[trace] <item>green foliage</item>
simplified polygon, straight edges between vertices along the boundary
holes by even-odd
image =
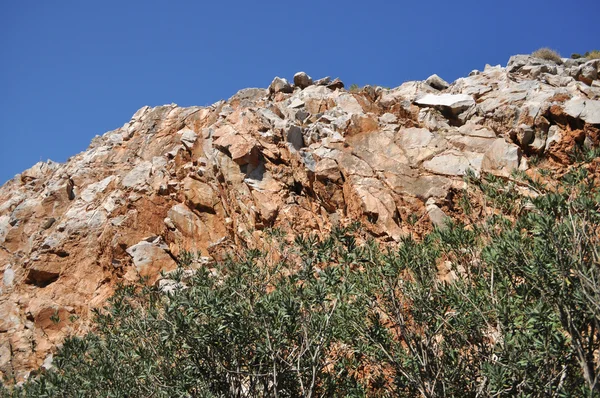
[[[467,224],[455,222],[420,239],[406,237],[396,246],[383,249],[372,240],[362,238],[360,225],[334,229],[329,236],[301,235],[289,243],[280,229],[268,229],[265,234],[269,250],[248,250],[245,255],[217,264],[213,270],[199,269],[190,280],[182,268],[168,277],[180,283],[179,288],[167,293],[145,285],[121,286],[103,311],[97,311],[95,333],[67,339],[55,358],[55,368],[1,395],[19,397],[94,397],[99,395],[114,397],[370,396],[411,397],[591,397],[599,395],[600,305],[600,194],[586,168],[579,167],[564,175],[553,189],[530,180],[524,173],[516,173],[508,181],[499,177],[467,175],[470,187],[461,193],[459,204],[467,216],[475,215],[469,194],[483,194],[488,205],[498,210],[491,217]],[[518,188],[526,186],[537,194],[524,197]],[[182,264],[190,263],[191,254],[183,253]]]
[[[353,84],[349,87],[349,91],[352,92],[357,92],[361,89],[360,88],[357,84]]]

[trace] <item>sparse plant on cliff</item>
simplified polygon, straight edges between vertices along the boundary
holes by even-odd
[[[600,50],[591,50],[593,51],[586,52],[584,55],[585,58],[590,59],[600,59]]]
[[[586,58],[587,59],[599,59],[600,57],[600,50],[591,50],[593,51],[589,51],[582,55],[578,53],[571,54],[571,58],[574,59]]]
[[[553,61],[557,63],[561,63],[562,61],[560,54],[554,50],[546,47],[538,49],[531,54],[534,57],[542,59],[547,60]]]

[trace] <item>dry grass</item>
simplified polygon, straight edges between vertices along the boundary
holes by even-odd
[[[560,54],[554,50],[553,50],[549,48],[541,48],[530,54],[534,57],[542,59],[547,60],[553,61],[557,63],[561,63],[562,61]]]
[[[585,58],[590,59],[600,59],[600,50],[593,50],[593,51],[586,53]]]

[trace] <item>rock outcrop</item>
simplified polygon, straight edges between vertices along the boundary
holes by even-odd
[[[255,246],[267,228],[278,227],[287,232],[325,231],[337,224],[360,220],[378,240],[393,241],[414,230],[424,230],[443,225],[453,192],[463,188],[463,175],[470,169],[476,174],[486,172],[507,178],[514,169],[528,171],[528,156],[543,156],[556,167],[568,163],[574,146],[598,146],[600,138],[600,61],[565,60],[561,65],[527,56],[514,56],[505,67],[487,67],[449,84],[435,74],[424,82],[407,82],[394,89],[367,86],[355,93],[348,92],[341,81],[327,78],[314,81],[305,73],[295,74],[293,86],[286,79],[275,78],[268,89],[247,89],[209,107],[182,108],[175,105],[141,108],[125,126],[95,138],[88,149],[62,164],[42,161],[5,184],[0,190],[0,376],[20,380],[40,365],[67,334],[85,332],[91,309],[102,305],[120,281],[133,281],[142,276],[155,284],[161,272],[175,269],[177,256],[184,251],[198,252],[205,259],[217,259],[237,247]]]

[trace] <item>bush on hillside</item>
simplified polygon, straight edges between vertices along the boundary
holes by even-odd
[[[588,59],[600,59],[600,50],[592,50],[594,51],[586,52],[584,56],[584,57]]]
[[[578,59],[582,58],[593,59],[599,59],[600,57],[600,50],[593,50],[587,52],[583,55],[577,53],[573,53],[571,56],[572,59]]]
[[[549,60],[557,63],[561,63],[562,61],[560,54],[554,50],[553,50],[549,48],[541,48],[530,54],[534,57],[546,60]]]
[[[142,284],[119,289],[105,310],[97,312],[97,331],[86,336],[68,338],[55,357],[54,368],[12,390],[5,389],[1,396],[26,397],[93,397],[97,396],[126,397],[386,396],[413,397],[551,396],[572,397],[598,396],[600,367],[597,358],[600,342],[600,196],[595,176],[582,166],[561,177],[560,184],[546,186],[520,173],[507,180],[492,176],[468,177],[469,187],[457,199],[467,222],[450,224],[419,239],[407,236],[397,246],[383,248],[353,228],[333,230],[328,237],[298,236],[292,243],[285,240],[280,230],[268,230],[261,250],[253,249],[209,269],[199,269],[190,280],[182,268],[170,276],[179,287],[168,294]],[[481,219],[477,198],[481,197],[496,210]],[[451,278],[440,279],[440,269],[449,264]],[[530,194],[521,193],[526,186]]]
[[[360,89],[360,87],[356,84],[355,83],[353,84],[349,87],[349,91],[355,93],[359,91]]]

